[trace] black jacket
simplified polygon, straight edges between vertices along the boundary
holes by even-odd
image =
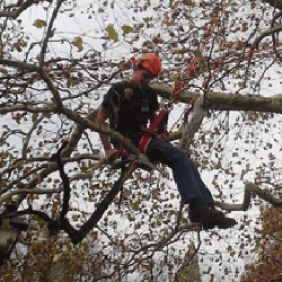
[[[131,136],[141,132],[147,127],[149,120],[152,120],[154,114],[159,108],[157,96],[154,92],[154,90],[147,85],[134,84],[134,83],[125,81],[114,84],[112,86],[104,97],[102,105],[105,108],[110,111],[110,124],[111,128],[119,132],[124,135]]]

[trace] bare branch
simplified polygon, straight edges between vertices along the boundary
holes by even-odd
[[[36,72],[40,72],[41,70],[41,68],[33,64],[27,63],[20,61],[15,61],[3,59],[0,59],[0,65],[4,65],[17,68],[24,70],[34,71]]]
[[[47,85],[49,89],[52,93],[54,98],[55,106],[55,112],[60,112],[63,107],[63,105],[60,94],[58,90],[54,85],[50,77],[46,71],[43,70],[40,72],[43,80],[44,80]]]
[[[23,189],[9,192],[8,194],[2,195],[0,199],[0,203],[3,203],[9,199],[13,196],[15,195],[26,194],[24,195],[31,194],[47,194],[60,193],[63,191],[60,187],[60,189]]]
[[[242,204],[229,204],[217,201],[214,202],[215,205],[217,205],[224,210],[229,211],[246,211],[249,207],[251,199],[251,194],[259,196],[261,198],[275,207],[282,207],[282,200],[274,197],[270,194],[266,192],[258,187],[253,183],[248,182],[246,183],[244,199]]]
[[[26,105],[22,105],[18,104],[20,105],[6,106],[4,106],[0,107],[0,114],[6,114],[8,113],[20,111],[34,113],[53,113],[55,108],[51,106],[41,106],[43,107],[36,106],[31,106],[27,104]]]
[[[282,25],[278,25],[280,26],[273,27],[262,32],[255,40],[253,44],[253,46],[258,47],[258,46],[262,39],[266,37],[274,34],[275,33],[282,31]]]
[[[29,131],[26,135],[26,137],[24,141],[23,140],[23,144],[22,155],[23,159],[27,159],[27,148],[32,134],[36,128],[39,123],[43,120],[44,116],[43,114],[41,117],[36,120],[38,121],[35,121],[33,125]]]
[[[194,105],[193,114],[193,116],[190,122],[185,124],[185,127],[183,135],[180,142],[180,149],[185,150],[183,151],[188,151],[195,134],[197,132],[201,125],[204,117],[203,102],[203,97],[199,97],[196,101]]]
[[[24,11],[34,4],[36,4],[42,1],[43,0],[26,0],[19,8],[12,11],[0,11],[0,17],[4,17],[8,18],[9,17],[15,19]]]
[[[111,139],[117,141],[121,144],[122,144],[124,148],[128,150],[138,158],[142,164],[146,165],[152,168],[152,169],[156,169],[156,167],[149,161],[147,157],[138,150],[130,140],[126,138],[121,134],[115,131],[110,129],[109,127],[102,125],[98,123],[95,123],[87,119],[82,118],[81,116],[74,112],[64,107],[63,109],[62,107],[61,113],[65,115],[72,120],[81,125],[94,131],[105,134],[110,135]]]
[[[68,143],[68,146],[63,150],[62,155],[63,157],[67,157],[70,156],[71,152],[75,149],[81,137],[81,136],[85,129],[85,127],[83,124],[77,123],[71,134],[71,137]],[[87,116],[87,120],[94,121],[97,113],[97,110],[92,110]]]
[[[39,181],[37,180],[41,179],[40,174],[41,176],[40,172],[41,170],[47,167],[47,165],[42,165],[41,167],[37,167],[29,171],[29,172],[13,181],[10,182],[4,190],[2,188],[1,194],[5,193],[11,189],[15,186],[18,185],[19,182],[24,180],[31,176],[34,178],[34,181],[30,181],[33,183],[33,186],[30,186],[24,185],[28,188],[35,187],[38,183]]]
[[[56,7],[53,12],[49,25],[47,29],[46,35],[44,40],[41,52],[41,65],[45,64],[44,63],[44,60],[47,47],[49,38],[52,37],[52,30],[54,22],[57,16],[62,4],[65,0],[59,0]]]
[[[68,212],[69,208],[70,192],[71,192],[69,179],[64,170],[64,164],[61,158],[61,154],[63,150],[67,145],[68,141],[64,142],[63,143],[61,147],[58,151],[53,157],[52,159],[56,160],[57,162],[60,174],[63,184],[64,191],[63,198],[62,210],[60,216],[60,221],[63,221]]]
[[[141,253],[147,253],[150,249],[160,250],[164,247],[175,242],[179,241],[179,237],[184,233],[193,231],[197,231],[199,235],[199,233],[202,229],[201,223],[188,223],[184,225],[181,225],[180,227],[173,230],[163,238],[157,242],[147,244],[142,246],[138,249],[130,249],[125,252],[129,252],[133,253],[133,254],[127,265],[138,255]]]
[[[276,95],[270,98],[256,96],[249,94],[242,95],[238,94],[225,93],[209,91],[205,97],[204,109],[224,110],[231,111],[249,111],[270,112],[275,113],[282,114],[282,95]],[[165,89],[164,85],[158,84],[153,84],[152,87],[156,90],[157,94],[164,98],[168,99],[172,97],[172,91],[169,89]],[[185,103],[189,103],[193,97],[196,93],[188,90],[184,90],[177,98],[180,102]]]

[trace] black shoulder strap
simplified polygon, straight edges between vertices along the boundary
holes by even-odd
[[[113,96],[110,97],[110,101],[112,112],[112,114],[110,120],[111,125],[112,129],[117,130],[118,126],[119,119],[120,103],[120,94],[117,90],[113,88],[112,90],[116,99],[115,103],[113,100]]]

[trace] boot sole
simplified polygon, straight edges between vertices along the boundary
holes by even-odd
[[[221,219],[222,220],[215,220],[206,222],[202,222],[203,228],[203,229],[207,230],[212,229],[216,227],[218,227],[220,229],[227,229],[237,224],[237,222],[236,221],[232,222],[228,221],[225,221]]]
[[[214,222],[218,222],[223,220],[227,218],[222,214],[222,215],[219,216],[213,219],[206,221],[207,223]],[[190,221],[193,223],[202,223],[200,222],[204,223],[205,222],[201,220],[201,219],[197,217],[193,217],[189,216]]]

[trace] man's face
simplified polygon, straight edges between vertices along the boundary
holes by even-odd
[[[139,81],[141,83],[148,84],[154,77],[155,76],[150,73],[150,72],[145,69],[141,68],[141,69],[136,70],[133,72],[133,76],[132,79]]]

